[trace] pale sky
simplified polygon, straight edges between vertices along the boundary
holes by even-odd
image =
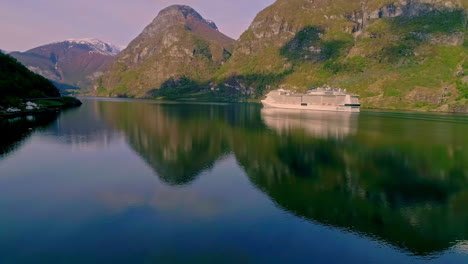
[[[204,18],[214,20],[222,32],[231,37],[237,39],[250,24],[257,13],[274,2],[274,0],[130,0],[0,0],[0,49],[11,51],[24,51],[45,44],[72,38],[97,38],[118,45],[126,45],[133,39],[151,22],[161,9],[167,6],[175,4],[185,4],[195,8]]]

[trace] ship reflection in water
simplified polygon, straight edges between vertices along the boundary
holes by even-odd
[[[342,138],[349,135],[353,135],[357,132],[358,120],[358,114],[347,112],[330,112],[322,111],[300,110],[291,109],[269,108],[261,108],[261,115],[262,119],[267,126],[275,130],[282,135],[290,134],[292,130],[303,129],[308,135],[319,138]]]

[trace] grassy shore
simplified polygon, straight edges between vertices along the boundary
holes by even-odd
[[[16,103],[5,106],[0,106],[0,117],[12,117],[43,113],[71,108],[80,106],[83,103],[75,97],[59,97],[57,98],[50,98],[30,99],[16,100]],[[38,106],[31,109],[28,109],[27,106],[28,101]],[[11,109],[15,109],[17,111],[11,111]]]

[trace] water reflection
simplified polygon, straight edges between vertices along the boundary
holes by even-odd
[[[86,151],[95,151],[100,149],[104,149],[109,147],[113,140],[117,140],[120,136],[113,128],[106,123],[102,121],[100,111],[100,105],[106,102],[101,101],[92,100],[86,100],[86,106],[69,110],[64,114],[59,115],[58,120],[49,126],[48,135],[52,140],[57,140],[61,143],[69,145],[75,150]]]
[[[468,203],[468,184],[466,144],[464,133],[466,126],[464,122],[447,123],[410,119],[406,120],[385,116],[377,118],[371,115],[337,115],[322,113],[316,115],[263,109],[250,105],[233,105],[229,106],[199,105],[135,104],[126,102],[107,105],[101,109],[104,119],[126,134],[130,144],[156,172],[162,180],[172,185],[190,184],[201,172],[212,167],[226,153],[233,152],[255,186],[266,194],[282,208],[300,217],[353,232],[366,234],[417,254],[431,254],[449,249],[455,242],[468,239],[468,212],[462,208]],[[422,133],[417,137],[413,137],[413,133]],[[277,132],[271,134],[269,127]]]
[[[42,132],[42,135],[54,141],[58,141],[62,144],[70,145],[73,150],[86,151],[94,151],[109,147],[112,141],[122,137],[114,129],[102,120],[99,105],[105,103],[101,101],[86,100],[86,106],[78,108],[70,109],[59,112],[43,113],[38,115],[34,115],[12,118],[0,118],[0,130],[2,134],[0,138],[0,157],[5,155],[17,149],[33,132],[38,131]]]
[[[228,143],[225,138],[223,128],[216,122],[219,118],[219,106],[202,106],[178,105],[138,104],[126,102],[107,105],[101,109],[103,115],[108,122],[125,133],[131,146],[155,171],[163,181],[171,185],[183,185],[191,182],[203,171],[212,167],[216,161],[228,151]]]
[[[231,182],[223,182],[222,174],[243,169],[247,176],[244,180],[266,195],[279,209],[291,213],[290,218],[300,217],[310,222],[357,234],[362,237],[376,239],[418,255],[436,254],[452,248],[457,252],[466,252],[468,236],[468,162],[467,117],[380,113],[362,113],[358,115],[342,113],[308,113],[266,109],[250,104],[226,105],[167,104],[132,101],[103,101],[85,100],[85,104],[80,108],[49,119],[17,120],[22,122],[4,123],[11,130],[2,130],[0,154],[5,155],[31,134],[29,121],[47,127],[46,137],[67,144],[78,150],[97,150],[106,148],[123,135],[127,143],[120,141],[126,147],[130,146],[139,156],[134,158],[149,165],[143,169],[135,165],[121,174],[116,173],[115,160],[125,163],[133,152],[117,152],[100,161],[96,154],[94,167],[87,167],[88,182],[77,172],[75,176],[91,186],[95,185],[93,173],[105,175],[117,175],[115,188],[98,197],[115,212],[126,212],[145,231],[150,229],[170,211],[181,208],[180,216],[190,218],[186,214],[208,215],[213,218],[227,206],[246,193],[247,189],[229,189]],[[152,171],[164,182],[148,189],[132,183],[136,179],[127,177],[127,173],[137,174],[146,169],[151,179]],[[224,190],[218,182],[209,187],[219,192],[212,196],[192,187],[206,178],[200,176],[211,170],[219,170],[209,181],[218,181],[224,184]],[[224,167],[220,166],[226,156],[235,158],[237,163]],[[128,222],[124,215],[118,215],[117,222],[123,224]],[[219,226],[224,227],[235,221],[222,219]],[[249,217],[244,215],[235,215],[236,222]],[[226,189],[235,194],[226,199]],[[142,221],[152,214],[154,221]],[[95,198],[90,198],[90,204],[96,204]],[[152,211],[156,207],[168,210]],[[231,230],[219,230],[230,235]],[[107,186],[107,182],[101,181],[102,186]],[[86,155],[76,157],[85,160]],[[277,227],[273,224],[264,229]],[[108,232],[114,234],[110,225]],[[219,172],[223,169],[232,171]]]
[[[368,234],[419,254],[427,254],[448,249],[454,241],[467,238],[468,232],[467,226],[468,216],[466,210],[459,210],[468,202],[466,188],[467,178],[457,172],[457,168],[446,168],[447,178],[439,178],[436,172],[431,172],[429,166],[418,159],[409,160],[405,153],[393,150],[384,150],[377,148],[366,148],[356,144],[333,141],[317,141],[290,139],[286,141],[278,140],[270,146],[257,151],[250,149],[245,157],[239,157],[253,183],[266,193],[280,206],[296,215],[328,225],[343,228],[350,231]],[[252,164],[252,160],[258,161]]]
[[[42,129],[53,123],[56,119],[59,114],[55,112],[31,116],[26,116],[11,118],[0,118],[0,129],[1,133],[0,140],[0,158],[1,158],[14,151],[18,149],[21,145],[34,131]]]
[[[354,113],[338,112],[300,111],[302,110],[272,108],[263,108],[261,111],[262,119],[267,126],[277,131],[281,134],[286,134],[298,129],[304,129],[311,137],[326,138],[341,138],[350,135],[355,134],[357,130],[358,115]]]
[[[466,123],[439,123],[411,120],[405,121],[385,117],[380,119],[367,118],[365,114],[360,117],[358,125],[360,129],[355,136],[345,140],[339,137],[324,139],[295,133],[291,126],[290,134],[272,135],[267,139],[263,136],[255,135],[238,154],[238,158],[245,168],[253,183],[270,196],[277,204],[298,216],[355,232],[364,233],[381,239],[417,254],[429,254],[448,249],[456,241],[466,239],[468,235],[468,212],[460,209],[468,203],[468,187],[467,160],[465,135]],[[412,137],[408,131],[422,132],[419,137]],[[285,117],[284,122],[289,122],[289,117]],[[241,146],[241,139],[235,145]],[[440,133],[441,129],[449,133]]]

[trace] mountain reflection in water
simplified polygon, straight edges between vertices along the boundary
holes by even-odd
[[[118,104],[113,104],[102,108],[102,112],[105,119],[125,133],[131,146],[156,172],[163,181],[171,185],[181,185],[190,183],[204,170],[211,168],[219,158],[228,152],[228,143],[225,138],[223,128],[218,127],[214,116],[220,113],[215,110],[217,106],[208,107],[204,106],[200,107],[185,105],[138,104],[123,102]],[[210,116],[205,117],[206,113]]]
[[[388,243],[417,255],[432,255],[453,248],[461,252],[466,249],[468,237],[468,167],[467,118],[453,116],[364,112],[360,114],[286,111],[275,109],[263,109],[257,104],[237,104],[229,105],[149,103],[142,101],[100,101],[88,100],[80,111],[65,113],[57,119],[49,120],[49,136],[64,139],[62,143],[103,148],[119,135],[123,135],[128,144],[149,166],[167,186],[191,186],[204,172],[212,170],[225,156],[233,156],[254,187],[268,196],[277,207],[303,219]],[[16,138],[10,137],[2,141],[2,154],[7,153],[30,132]],[[164,202],[160,192],[158,202]]]
[[[91,151],[97,149],[107,148],[113,140],[115,140],[119,137],[111,127],[101,120],[99,105],[102,103],[98,101],[87,101],[86,107],[82,107],[68,110],[65,114],[59,115],[56,122],[49,126],[48,137],[57,140],[64,144],[71,145],[74,150]]]
[[[252,183],[269,196],[278,206],[300,217],[378,238],[417,254],[430,254],[450,248],[455,242],[468,238],[468,211],[462,210],[468,202],[468,189],[466,144],[461,126],[467,124],[451,123],[429,124],[412,120],[406,121],[383,117],[379,119],[344,113],[310,113],[285,111],[274,109],[260,109],[255,105],[209,105],[139,104],[124,102],[117,104],[106,105],[101,109],[105,120],[126,134],[130,144],[166,183],[173,185],[189,184],[203,171],[212,168],[217,160],[228,153],[234,153],[239,163],[246,171]],[[430,130],[424,130],[425,135],[406,141],[410,135],[404,134],[406,125],[423,129],[430,125]],[[449,137],[439,138],[440,129],[455,131]],[[465,146],[456,145],[463,141]],[[277,132],[269,132],[269,127]]]
[[[54,112],[50,113],[45,113],[38,115],[23,116],[19,117],[9,118],[0,118],[0,129],[1,133],[0,140],[0,158],[18,149],[21,145],[34,131],[38,129],[42,129],[48,126],[54,122],[58,116],[58,112]]]
[[[0,157],[7,154],[12,151],[16,150],[35,130],[44,131],[43,135],[52,140],[56,140],[63,144],[70,145],[74,149],[83,151],[104,148],[110,145],[111,141],[116,139],[118,136],[112,128],[100,119],[101,118],[98,107],[101,102],[97,101],[87,101],[86,107],[71,109],[59,112],[42,113],[38,115],[10,118],[0,118],[0,129],[2,132],[2,137],[0,137]]]

